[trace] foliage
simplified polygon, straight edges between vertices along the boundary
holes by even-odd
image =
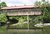
[[[40,6],[41,4],[41,2],[40,1],[36,1],[35,4],[35,6]]]
[[[43,13],[43,20],[46,22],[50,22],[50,14],[47,8],[44,8],[43,11],[44,15]]]
[[[3,32],[7,31],[6,30],[6,26],[2,26],[1,28],[0,26],[0,33]]]
[[[50,6],[50,3],[47,1],[43,0],[41,1],[37,1],[35,2],[35,6],[42,7],[46,7]]]
[[[7,6],[5,2],[1,2],[0,5],[2,7],[6,7]]]
[[[1,4],[0,2],[0,6],[1,8]]]
[[[7,21],[6,16],[5,14],[0,14],[0,22],[6,22]]]
[[[37,19],[41,18],[41,20],[43,19],[43,21],[47,22],[46,21],[50,21],[50,15],[49,14],[48,8],[45,8],[50,6],[49,4],[48,1],[42,0],[42,1],[39,1],[39,2],[37,1],[37,2],[35,2],[35,5],[41,7],[42,8],[43,15],[41,17],[39,16],[39,18],[38,17],[35,20],[37,22]],[[40,3],[39,3],[40,2]],[[49,6],[48,5],[49,5]]]
[[[14,18],[18,20],[20,24],[21,23],[22,23],[27,20],[27,18],[26,20],[27,16],[17,16],[13,17],[10,17],[11,19]]]

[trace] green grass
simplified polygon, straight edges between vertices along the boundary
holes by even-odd
[[[0,26],[0,32],[2,32],[6,31],[6,26]]]
[[[17,29],[13,30],[12,29],[1,33],[0,34],[42,34],[42,31],[40,30],[28,30],[30,31],[24,30],[15,30]]]
[[[16,29],[10,29],[6,30],[6,26],[2,26],[1,28],[0,26],[0,34],[50,34],[50,26],[43,27],[43,31],[40,29],[35,29],[37,30],[33,29],[28,31],[28,29],[23,30],[25,29],[18,29],[20,30]]]
[[[50,34],[50,26],[47,26],[43,28],[43,34]]]

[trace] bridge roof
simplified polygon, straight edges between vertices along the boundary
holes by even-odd
[[[4,7],[0,9],[18,9],[21,8],[19,9],[24,8],[34,8],[39,6],[27,5],[23,5],[25,6],[14,6]]]

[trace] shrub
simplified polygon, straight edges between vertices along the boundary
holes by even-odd
[[[6,22],[7,20],[6,15],[4,14],[0,14],[0,22]]]

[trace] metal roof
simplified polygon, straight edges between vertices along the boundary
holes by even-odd
[[[19,9],[19,8],[32,8],[35,7],[35,6],[32,5],[24,5],[24,6],[9,6],[9,7],[4,7],[0,9]],[[36,6],[37,7],[37,6]]]

